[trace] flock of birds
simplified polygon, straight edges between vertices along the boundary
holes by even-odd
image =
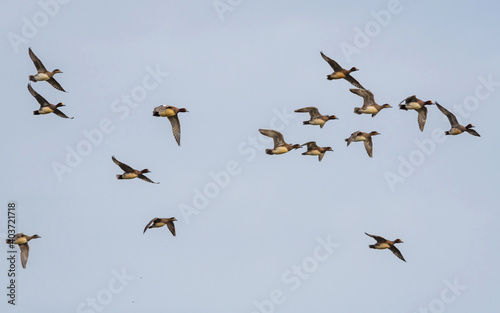
[[[373,93],[365,88],[355,79],[351,76],[352,72],[359,71],[355,66],[348,70],[344,69],[335,61],[320,52],[322,57],[335,71],[327,76],[327,80],[345,79],[358,89],[350,89],[351,92],[363,98],[363,107],[354,107],[354,114],[371,114],[373,118],[383,109],[392,107],[388,104],[380,105],[375,102]],[[415,110],[418,114],[418,124],[421,131],[423,131],[427,117],[427,110],[426,106],[435,104],[438,108],[448,119],[451,126],[450,130],[445,132],[446,135],[458,135],[465,132],[475,136],[480,136],[473,128],[472,124],[462,126],[454,115],[438,103],[430,100],[423,101],[412,95],[400,102],[399,108],[403,110]],[[333,151],[331,147],[319,147],[314,140],[301,145],[296,143],[292,145],[285,142],[283,134],[275,130],[267,129],[258,129],[262,135],[273,138],[274,148],[265,150],[266,154],[273,155],[283,154],[307,145],[307,151],[302,154],[316,156],[321,161],[327,151]],[[171,124],[173,136],[180,147],[180,125],[178,113],[183,112],[189,112],[185,109],[166,105],[162,105],[154,108],[153,117],[167,117]],[[63,73],[58,69],[49,72],[29,47],[29,55],[37,70],[37,74],[28,76],[31,82],[46,81],[56,89],[66,92],[53,76],[58,73]],[[62,102],[55,105],[50,103],[38,93],[28,83],[28,89],[31,95],[38,101],[40,108],[34,111],[33,115],[40,115],[52,113],[63,118],[70,118],[57,108],[64,106]],[[29,236],[19,232],[11,239],[6,240],[7,244],[19,246],[21,253],[21,261],[23,268],[26,268],[29,252],[28,241],[41,237],[37,235]],[[338,119],[335,115],[322,115],[316,107],[305,107],[294,111],[298,113],[309,113],[310,119],[302,123],[306,125],[319,125],[322,129],[327,121]],[[117,160],[113,155],[111,160],[120,167],[125,173],[116,175],[117,179],[131,179],[138,178],[148,182],[157,184],[143,174],[151,172],[147,169],[139,171]],[[348,147],[351,142],[363,141],[368,156],[373,157],[373,149],[372,136],[379,135],[377,131],[366,132],[355,131],[345,140]],[[368,246],[374,249],[389,249],[400,259],[406,262],[400,251],[395,247],[395,243],[402,243],[401,238],[391,241],[379,236],[364,233],[376,240],[376,244]],[[155,217],[144,227],[143,235],[148,229],[166,226],[174,236],[176,235],[174,221],[177,221],[175,217],[167,218],[159,218]]]

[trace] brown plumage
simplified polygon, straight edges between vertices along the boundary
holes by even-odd
[[[180,139],[181,133],[180,124],[178,116],[178,112],[189,112],[184,108],[179,108],[172,106],[163,105],[161,106],[155,107],[153,112],[153,116],[162,117],[168,117],[171,124],[173,135],[175,139],[180,147]]]
[[[372,157],[373,151],[373,146],[372,139],[371,137],[375,135],[381,135],[377,131],[373,131],[369,133],[359,131],[355,131],[357,132],[352,133],[350,137],[344,140],[347,142],[347,146],[349,146],[351,142],[363,141],[367,153],[368,153],[369,157]]]
[[[320,52],[321,55],[326,62],[331,66],[334,71],[332,74],[327,75],[327,79],[329,80],[338,79],[342,79],[342,78],[346,80],[356,87],[359,88],[365,89],[357,80],[353,78],[350,74],[351,73],[359,70],[355,67],[353,67],[349,70],[344,69],[335,61],[323,54],[323,52]]]
[[[466,125],[468,126],[462,126],[462,125],[458,123],[458,121],[454,115],[436,102],[435,103],[436,105],[443,114],[446,115],[451,125],[451,129],[450,130],[445,132],[446,135],[458,135],[464,132],[468,132],[470,134],[474,136],[480,137],[479,133],[478,133],[473,129],[471,128],[475,127],[471,124]]]
[[[22,268],[26,268],[27,261],[29,256],[29,247],[28,242],[33,239],[42,238],[36,234],[32,236],[25,235],[22,233],[18,233],[11,239],[7,239],[6,242],[8,244],[16,244],[19,246],[21,253],[20,257],[21,257]]]
[[[310,121],[305,121],[304,120],[303,125],[319,125],[321,129],[327,121],[333,119],[339,119],[334,115],[321,115],[316,107],[304,107],[306,108],[301,108],[294,111],[294,112],[301,113],[309,113],[310,117]]]
[[[59,117],[73,119],[73,117],[70,118],[63,113],[63,112],[58,109],[59,107],[66,106],[61,102],[55,105],[50,103],[33,89],[29,83],[28,85],[28,89],[31,94],[38,102],[40,106],[41,107],[37,110],[33,111],[34,116],[35,115],[46,114],[53,113]]]
[[[434,104],[432,100],[425,101],[425,102],[417,98],[416,95],[413,95],[408,97],[399,104],[399,108],[403,110],[412,110],[410,109],[417,111],[418,115],[418,122],[419,128],[422,132],[423,131],[425,126],[427,115],[427,108],[424,106]],[[403,104],[401,103],[406,102]]]
[[[311,155],[315,156],[316,155],[318,156],[318,160],[321,161],[327,151],[332,151],[334,150],[330,147],[318,147],[315,141],[311,141],[302,145],[302,146],[307,145],[307,151],[301,154],[304,155]]]
[[[144,173],[150,173],[149,169],[144,169],[141,171],[132,168],[126,164],[123,163],[119,161],[113,156],[112,157],[113,162],[119,166],[124,172],[124,173],[120,175],[116,175],[117,179],[128,179],[139,178],[150,183],[159,184],[154,182],[145,176]]]
[[[365,114],[371,114],[374,118],[383,108],[393,108],[389,104],[379,105],[374,101],[374,96],[372,92],[368,90],[362,89],[350,89],[351,92],[363,98],[363,105],[361,108],[357,107],[354,108],[354,113],[359,115],[364,113]]]
[[[290,150],[295,149],[301,148],[301,144],[296,144],[292,145],[285,142],[283,136],[280,132],[274,130],[264,129],[259,129],[259,131],[262,135],[267,136],[273,138],[274,144],[274,148],[272,149],[266,149],[266,154],[272,155],[277,154],[283,154],[290,151]]]
[[[51,72],[47,70],[43,64],[30,48],[29,49],[29,55],[35,66],[37,70],[37,74],[35,75],[31,75],[29,76],[29,80],[34,82],[41,81],[46,81],[50,84],[55,88],[61,91],[65,92],[65,91],[59,83],[53,78],[54,74],[59,73],[63,73],[58,69],[56,69]]]
[[[169,229],[173,236],[177,236],[176,235],[175,227],[173,221],[177,221],[175,217],[167,218],[158,218],[154,217],[145,227],[143,233],[144,234],[147,229],[156,228],[161,227],[166,225],[168,229]]]
[[[388,249],[392,251],[398,258],[406,262],[406,261],[401,253],[394,245],[394,244],[399,243],[403,243],[402,239],[397,239],[393,241],[387,240],[384,238],[379,236],[371,235],[365,232],[366,235],[371,237],[375,239],[377,243],[373,245],[369,245],[370,248],[375,249]]]

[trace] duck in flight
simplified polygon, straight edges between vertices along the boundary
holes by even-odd
[[[351,92],[363,98],[363,107],[354,107],[354,113],[359,114],[357,115],[364,114],[371,114],[374,118],[383,108],[393,108],[389,104],[385,104],[381,106],[377,104],[374,100],[374,96],[372,92],[368,90],[362,89],[350,89]]]
[[[332,151],[334,150],[330,147],[319,147],[316,143],[315,141],[311,141],[302,145],[302,146],[307,145],[307,151],[301,154],[304,155],[309,155],[318,156],[319,162],[321,161],[327,151]]]
[[[66,106],[61,102],[55,105],[50,103],[33,89],[29,83],[28,85],[28,89],[32,96],[37,100],[41,107],[37,110],[33,111],[33,114],[36,115],[46,114],[53,113],[60,117],[65,118],[73,119],[73,117],[70,118],[63,113],[63,112],[58,109],[59,107]]]
[[[402,239],[397,239],[393,241],[387,240],[384,238],[379,236],[371,235],[365,232],[366,235],[371,237],[375,239],[377,243],[373,245],[369,245],[369,248],[376,249],[388,249],[392,251],[397,257],[405,262],[407,262],[406,261],[401,253],[395,246],[396,243],[403,243]]]
[[[158,218],[154,217],[145,227],[143,233],[144,234],[147,229],[156,228],[162,227],[166,225],[168,229],[169,229],[173,236],[176,236],[174,221],[177,221],[175,217],[167,218]]]
[[[327,79],[329,80],[338,79],[344,79],[356,87],[359,88],[365,89],[357,80],[352,77],[350,73],[351,73],[359,70],[355,67],[353,67],[349,70],[344,69],[335,61],[323,54],[323,52],[320,52],[321,55],[326,62],[331,66],[334,71],[332,74],[327,75]]]
[[[7,239],[6,242],[8,244],[16,244],[19,246],[21,253],[21,263],[23,268],[26,268],[26,266],[29,254],[29,247],[28,242],[33,239],[41,238],[40,236],[36,234],[32,236],[29,236],[22,233],[18,233],[11,239]]]
[[[367,153],[368,153],[369,157],[372,157],[373,151],[373,149],[372,136],[381,134],[376,131],[373,131],[369,133],[359,131],[355,131],[357,132],[352,133],[350,137],[344,140],[347,142],[347,146],[349,146],[351,142],[355,141],[353,142],[363,141]]]
[[[273,138],[274,144],[274,148],[272,149],[266,149],[266,154],[272,155],[279,154],[283,154],[295,149],[301,148],[301,144],[297,144],[291,145],[285,142],[283,136],[280,132],[274,130],[264,129],[259,129],[259,131],[262,135]]]
[[[120,175],[118,174],[116,175],[117,179],[128,179],[139,178],[150,183],[159,184],[154,182],[144,175],[144,173],[150,173],[149,169],[144,169],[141,171],[136,170],[125,164],[119,161],[113,156],[112,157],[113,162],[119,166],[124,172],[124,173]]]
[[[426,122],[427,114],[428,109],[427,111],[426,105],[430,105],[434,104],[433,101],[429,100],[424,102],[416,97],[416,95],[413,95],[408,97],[399,104],[399,108],[403,110],[415,110],[418,114],[418,124],[421,131],[423,131]],[[406,102],[403,104],[401,103]]]
[[[301,108],[294,111],[294,112],[301,113],[309,113],[310,117],[310,121],[305,121],[304,120],[303,125],[319,125],[321,129],[325,124],[325,123],[330,120],[339,119],[334,115],[321,115],[316,107],[304,107],[306,108]]]
[[[175,139],[179,146],[180,146],[180,139],[181,133],[180,124],[178,116],[179,111],[180,112],[189,112],[184,108],[179,108],[172,106],[163,105],[161,106],[155,107],[153,112],[153,116],[160,117],[168,117],[172,127],[172,131]]]
[[[56,73],[63,73],[58,69],[54,69],[52,72],[48,71],[40,60],[33,52],[30,47],[29,49],[29,55],[35,66],[37,70],[37,74],[29,76],[29,80],[34,82],[41,81],[46,81],[50,84],[55,88],[61,91],[65,92],[65,91],[62,87],[53,77]]]
[[[478,133],[473,129],[471,128],[475,127],[471,124],[466,125],[468,126],[463,126],[459,124],[457,118],[450,112],[439,104],[440,103],[435,102],[436,105],[439,109],[448,119],[451,125],[451,129],[450,130],[445,132],[446,135],[458,135],[464,132],[468,132],[470,134],[474,136],[480,137],[479,133]]]

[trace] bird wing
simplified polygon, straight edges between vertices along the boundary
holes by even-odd
[[[325,154],[325,152],[324,152],[319,155],[318,156],[319,161],[320,163]]]
[[[364,100],[362,109],[365,109],[366,107],[375,103],[374,98],[374,96],[372,92],[368,90],[362,89],[350,89],[351,92],[363,98],[363,100]]]
[[[40,108],[44,107],[49,105],[48,101],[34,90],[31,86],[31,84],[28,84],[28,89],[32,96],[39,102],[40,106]]]
[[[274,148],[276,148],[284,144],[285,144],[285,142],[283,136],[280,132],[273,130],[263,129],[259,129],[259,132],[263,135],[273,138],[274,144]]]
[[[299,112],[301,113],[306,112],[310,114],[311,119],[312,119],[318,116],[322,116],[321,115],[316,107],[306,107],[304,108],[298,109],[293,112]]]
[[[347,140],[346,138],[347,144],[348,147],[350,144],[354,139],[360,132],[361,131],[357,131],[353,133],[352,133],[350,137]]]
[[[391,245],[389,249],[400,259],[406,262],[406,261],[400,251],[393,245]]]
[[[176,237],[175,226],[174,224],[173,221],[169,220],[166,224],[168,228],[174,237],[175,235]]]
[[[436,105],[441,112],[445,115],[446,115],[450,123],[452,128],[456,127],[460,125],[457,120],[455,116],[450,112],[439,104],[440,103],[435,102]]]
[[[74,117],[69,118],[69,117],[64,114],[63,112],[56,108],[56,109],[53,110],[53,113],[60,117],[65,118],[73,119]]]
[[[175,116],[168,117],[172,127],[172,131],[175,139],[179,146],[180,146],[180,132],[181,132],[180,128],[180,124],[179,119],[177,115],[173,115]]]
[[[387,241],[386,239],[380,236],[372,235],[365,232],[366,235],[371,237],[375,239],[378,243],[382,243]]]
[[[418,101],[418,98],[417,100],[416,95],[413,95],[406,98],[406,99],[401,102],[405,102],[406,104],[409,103]]]
[[[365,88],[355,79],[349,74],[347,74],[345,78],[346,80],[356,87],[365,90]]]
[[[309,142],[308,142],[300,146],[302,146],[307,145],[307,149],[310,150],[317,148],[318,148],[318,147],[315,141],[311,141]]]
[[[470,129],[466,129],[467,132],[472,135],[480,137],[479,133],[473,129],[469,128]]]
[[[119,161],[113,156],[112,157],[113,162],[119,166],[124,172],[133,172],[134,170],[134,169],[127,165]]]
[[[21,253],[20,255],[21,259],[22,267],[25,268],[26,268],[26,266],[29,254],[29,248],[28,244],[21,244],[19,246]]]
[[[143,174],[141,174],[137,177],[140,178],[142,180],[155,184],[159,184],[159,181],[158,183],[154,182],[147,177]]]
[[[66,92],[63,88],[54,78],[51,78],[46,81],[53,86],[55,88],[61,91]]]
[[[426,121],[428,109],[424,106],[421,108],[416,110],[418,113],[418,124],[421,131],[423,132]]]
[[[47,71],[43,64],[39,59],[33,52],[30,47],[29,49],[29,55],[34,64],[36,68],[38,73],[42,73]]]
[[[149,228],[149,226],[153,224],[153,222],[158,218],[156,217],[152,219],[145,227],[143,233],[144,235],[145,231]]]
[[[342,70],[342,67],[335,61],[331,59],[325,55],[324,56],[323,52],[320,52],[321,55],[326,62],[332,67],[334,71],[338,71]]]
[[[373,150],[373,146],[372,139],[370,136],[368,139],[364,141],[364,145],[367,152],[370,157],[372,157]]]

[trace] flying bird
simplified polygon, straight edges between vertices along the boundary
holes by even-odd
[[[29,55],[35,66],[37,70],[37,74],[29,76],[29,80],[34,82],[41,81],[46,81],[50,84],[55,88],[61,91],[65,92],[65,91],[59,83],[53,78],[54,74],[58,73],[62,73],[59,69],[55,69],[51,72],[47,70],[43,64],[30,48],[29,49]]]
[[[117,179],[128,179],[139,178],[150,183],[159,184],[154,182],[144,175],[144,173],[150,173],[149,169],[144,169],[141,171],[136,170],[125,164],[119,161],[113,156],[112,157],[113,162],[119,166],[124,172],[124,173],[120,175],[116,175]]]
[[[434,104],[432,100],[425,101],[425,102],[417,98],[416,99],[416,95],[413,95],[408,97],[399,104],[399,108],[403,110],[413,110],[417,111],[418,115],[418,124],[421,131],[423,131],[425,126],[427,115],[428,109],[427,111],[426,105],[430,105]],[[403,104],[401,103],[406,102]]]
[[[172,131],[175,139],[179,146],[180,146],[180,139],[181,133],[180,124],[178,116],[179,111],[180,112],[189,112],[184,108],[179,108],[172,106],[163,105],[161,106],[155,107],[153,112],[153,116],[162,117],[168,117],[172,127]]]
[[[334,72],[331,74],[327,75],[327,79],[329,80],[338,79],[342,79],[342,78],[346,80],[356,87],[359,88],[365,89],[359,82],[350,75],[351,72],[358,71],[357,67],[353,67],[349,70],[344,69],[335,61],[323,54],[323,52],[320,52],[324,60],[333,68]]]
[[[29,252],[29,247],[28,242],[33,239],[41,238],[40,236],[36,234],[32,236],[25,235],[22,233],[18,233],[11,239],[7,239],[6,242],[8,244],[16,244],[19,246],[21,253],[21,259],[22,267],[25,268],[28,260]]]
[[[290,150],[295,149],[301,148],[301,144],[297,144],[291,145],[285,142],[283,136],[280,132],[273,130],[263,129],[259,129],[259,131],[262,135],[273,138],[274,144],[274,148],[272,149],[266,149],[266,154],[272,155],[275,154],[283,154],[290,151]]]
[[[304,107],[306,108],[301,108],[294,111],[294,112],[301,113],[309,113],[310,117],[310,121],[305,121],[304,120],[303,125],[319,125],[321,129],[322,128],[328,120],[335,119],[339,119],[334,115],[321,115],[316,107]]]
[[[365,232],[366,235],[371,237],[375,239],[377,243],[373,245],[369,245],[369,248],[376,249],[388,249],[392,251],[398,258],[406,262],[406,261],[400,251],[396,248],[394,244],[399,243],[403,243],[402,239],[397,239],[393,241],[387,240],[384,238],[379,236],[371,235]]]
[[[302,146],[307,145],[307,151],[301,154],[304,155],[309,155],[318,156],[319,161],[321,161],[327,151],[332,151],[334,150],[330,147],[318,147],[315,141],[311,141],[302,145]]]
[[[373,131],[369,133],[361,132],[362,131],[357,131],[353,133],[352,133],[350,137],[344,140],[347,142],[347,146],[349,146],[351,142],[363,141],[367,153],[368,153],[369,157],[373,157],[372,156],[373,149],[372,136],[381,134],[376,131]]]
[[[73,119],[73,117],[70,118],[63,113],[63,112],[58,109],[59,107],[66,106],[61,102],[55,105],[50,103],[33,89],[29,83],[28,85],[28,89],[32,96],[37,100],[41,107],[37,110],[33,111],[34,116],[35,115],[46,114],[53,113],[60,117],[65,118]]]
[[[445,132],[446,135],[458,135],[464,132],[467,132],[472,135],[480,137],[479,133],[478,133],[473,129],[471,128],[475,127],[471,124],[469,124],[465,127],[458,123],[457,118],[453,114],[443,107],[436,102],[435,103],[436,105],[443,114],[446,115],[451,125],[451,129],[450,130]]]
[[[173,236],[176,236],[174,221],[177,221],[175,217],[167,218],[158,218],[154,217],[145,227],[143,233],[144,234],[147,229],[163,227],[163,226],[167,225],[168,229],[169,229]]]
[[[361,108],[357,107],[354,108],[354,113],[359,115],[364,113],[365,114],[371,114],[374,118],[383,108],[393,108],[389,104],[385,104],[381,106],[375,102],[373,93],[371,91],[363,89],[350,89],[351,92],[363,98],[363,105]]]

